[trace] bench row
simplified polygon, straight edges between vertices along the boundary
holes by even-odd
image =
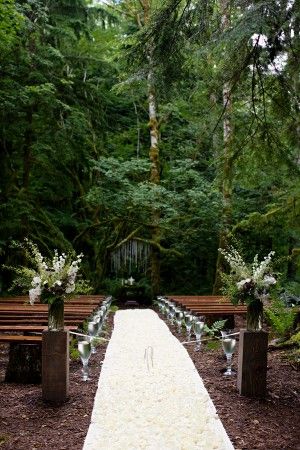
[[[228,328],[234,328],[235,324],[235,315],[240,315],[245,316],[247,311],[247,307],[243,305],[234,306],[227,297],[219,296],[172,296],[167,297],[178,306],[186,310],[190,310],[194,314],[198,316],[205,316],[207,324],[211,324],[216,320],[227,320],[226,324]]]
[[[42,339],[41,335],[10,334],[13,333],[40,333],[47,328],[48,320],[48,305],[39,303],[32,305],[28,304],[28,296],[20,296],[16,297],[0,297],[0,342],[17,343],[40,343]],[[100,306],[105,297],[101,295],[95,296],[81,296],[73,299],[65,304],[64,313],[64,320],[65,328],[74,331],[93,313],[96,308]]]
[[[105,296],[103,295],[79,295],[81,296],[76,296],[66,301],[65,305],[71,305],[69,304],[81,306],[90,305],[97,305],[104,300]],[[1,305],[10,304],[8,305],[17,304],[28,304],[29,306],[29,297],[28,295],[26,296],[14,296],[0,297],[0,305]],[[43,304],[41,303],[35,303],[35,305],[38,304]]]

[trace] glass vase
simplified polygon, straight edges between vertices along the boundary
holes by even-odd
[[[247,330],[250,331],[261,331],[262,329],[263,317],[263,302],[259,299],[255,299],[250,302],[247,307]]]
[[[48,303],[48,330],[51,331],[59,331],[64,330],[64,302],[62,298],[55,298],[55,299]]]

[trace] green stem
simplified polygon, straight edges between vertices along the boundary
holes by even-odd
[[[53,302],[48,304],[48,329],[52,331],[57,331],[64,330],[64,303],[63,299],[59,298],[58,298],[53,301]]]
[[[257,299],[250,302],[247,307],[247,330],[252,331],[259,331],[262,329],[263,311],[263,304],[261,300]]]

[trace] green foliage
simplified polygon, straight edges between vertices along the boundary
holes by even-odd
[[[297,281],[289,281],[291,282],[286,282],[284,285],[284,292],[281,293],[280,297],[286,306],[289,307],[300,306],[300,283]]]
[[[288,343],[298,345],[296,346],[300,347],[300,331],[299,331],[293,335],[289,340]]]
[[[80,359],[80,354],[77,347],[78,342],[77,339],[72,337],[70,340],[69,345],[69,351],[70,359],[75,361],[79,361]]]
[[[77,294],[87,293],[91,291],[88,281],[82,280],[80,283],[76,282],[77,274],[81,260],[83,255],[67,254],[58,255],[57,249],[50,259],[42,256],[37,245],[26,238],[23,243],[14,242],[12,247],[21,249],[25,255],[25,259],[27,266],[14,267],[4,266],[5,269],[12,270],[16,275],[12,285],[12,290],[16,288],[21,290],[24,294],[29,292],[30,303],[34,303],[38,299],[43,303],[53,304],[59,298],[65,301]]]
[[[299,370],[300,364],[300,348],[297,348],[290,351],[286,354],[286,357],[289,361],[293,367],[295,367],[296,370]]]
[[[221,274],[222,288],[222,294],[226,295],[234,305],[237,305],[240,301],[240,293],[238,289],[237,284],[232,282],[232,278],[230,274],[223,273]]]
[[[208,341],[207,343],[206,341],[206,345],[202,348],[204,348],[204,350],[212,350],[214,351],[219,349],[220,347],[220,341]]]
[[[93,346],[97,347],[100,346],[104,341],[105,343],[105,339],[101,337],[94,337],[94,339],[93,337],[91,341],[93,345]],[[105,335],[105,332],[104,333]]]
[[[93,5],[82,0],[43,1],[39,0],[21,1],[3,0],[0,6],[0,50],[1,58],[0,105],[0,263],[9,266],[24,265],[24,255],[11,249],[10,242],[27,237],[38,243],[41,252],[49,257],[55,247],[61,252],[83,252],[87,257],[83,264],[84,278],[90,279],[95,293],[114,288],[105,281],[113,276],[110,267],[110,252],[130,233],[149,242],[153,228],[153,205],[158,213],[162,291],[170,293],[211,294],[213,284],[219,236],[224,228],[222,186],[230,186],[231,201],[229,233],[242,241],[246,259],[256,253],[264,254],[272,248],[279,257],[284,290],[296,297],[300,278],[299,177],[299,108],[297,95],[299,88],[299,2],[259,1],[249,7],[247,2],[231,2],[231,24],[225,32],[222,28],[222,12],[219,4],[200,1],[192,4],[170,0],[163,4],[152,2],[149,28],[145,26],[141,3],[123,1],[106,6]],[[158,107],[160,138],[160,185],[154,186],[149,183],[149,142],[147,84],[150,50],[152,58]],[[232,172],[229,178],[224,176],[223,83],[228,83],[232,90],[230,159]],[[3,270],[0,276],[0,287],[4,293],[12,281],[10,273]],[[265,34],[268,43],[263,47],[251,39],[254,34]],[[228,295],[234,300],[238,294],[233,287]],[[283,55],[287,63],[280,68],[278,62]],[[136,19],[141,19],[142,31]],[[149,271],[146,275],[149,286]]]
[[[295,319],[297,314],[297,310],[292,308],[288,308],[283,301],[279,299],[276,299],[272,301],[271,307],[265,308],[265,313],[272,330],[278,337],[287,339],[291,334],[293,330],[295,323]]]
[[[81,330],[83,334],[88,334],[88,320],[84,320],[82,326],[81,325]]]
[[[17,39],[17,34],[21,27],[23,22],[23,17],[18,11],[17,7],[14,0],[1,0],[0,7],[0,55],[3,55],[10,50],[12,46],[16,43]]]
[[[204,332],[208,335],[212,337],[214,337],[218,334],[220,333],[220,332],[224,327],[226,323],[227,319],[223,320],[215,321],[210,327],[205,324],[204,327]]]
[[[288,341],[285,341],[285,345],[290,345],[294,347],[293,349],[286,353],[286,355],[287,359],[292,363],[293,367],[295,365],[299,370],[300,364],[300,331],[299,331],[292,335]]]
[[[105,279],[105,288],[108,293],[113,296],[114,300],[117,300],[124,297],[126,294],[126,287],[121,283],[125,280],[117,279]],[[152,299],[152,295],[151,286],[149,281],[147,277],[136,274],[132,273],[130,274],[137,277],[133,287],[138,292],[139,288],[143,288],[143,301],[151,303]],[[112,309],[112,312],[115,312],[118,308],[116,310]],[[116,307],[111,307],[114,308]]]
[[[105,290],[105,292],[112,296],[114,300],[115,299],[118,298],[122,284],[120,279],[105,279],[103,282],[103,286]]]
[[[11,238],[22,240],[25,235],[35,240],[46,255],[57,248],[61,251],[71,251],[75,246],[78,253],[84,248],[94,254],[96,246],[86,233],[78,243],[77,235],[93,222],[93,213],[85,203],[84,197],[92,181],[88,160],[103,151],[106,117],[104,108],[109,115],[110,109],[109,91],[114,75],[114,69],[102,61],[104,54],[97,54],[90,39],[85,37],[88,31],[92,33],[94,24],[84,1],[61,2],[58,9],[56,2],[48,2],[47,7],[41,2],[37,0],[30,2],[16,2],[18,10],[23,18],[23,26],[15,53],[7,53],[2,63],[3,75],[0,82],[1,118],[0,158],[1,162],[0,191],[0,221],[2,261],[9,265],[19,263],[9,249]],[[90,271],[89,263],[85,263],[85,271]]]

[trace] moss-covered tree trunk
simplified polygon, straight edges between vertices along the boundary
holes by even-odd
[[[32,141],[32,112],[30,109],[27,114],[27,119],[28,125],[27,129],[25,133],[24,141],[23,158],[23,187],[25,191],[28,191],[29,187],[29,182],[31,167],[32,153],[31,155]]]
[[[221,180],[222,208],[221,228],[219,236],[219,243],[218,248],[225,248],[228,241],[228,236],[230,232],[232,219],[232,195],[233,173],[233,164],[232,137],[233,133],[231,116],[232,110],[232,103],[231,86],[229,82],[225,82],[223,86],[222,96],[223,100],[224,115],[223,118],[223,153],[221,159],[221,172],[220,176]],[[230,0],[221,0],[220,5],[222,18],[221,19],[221,28],[224,33],[229,28],[230,24]],[[216,295],[220,293],[221,285],[221,280],[220,275],[223,269],[223,256],[218,252],[213,290],[213,294]]]
[[[153,74],[150,67],[150,70],[148,76],[148,94],[149,116],[150,143],[149,158],[151,163],[150,176],[150,182],[156,184],[160,184],[160,172],[159,149],[159,130],[157,116],[156,99],[154,82],[153,78]],[[151,252],[151,281],[153,293],[155,295],[159,294],[160,286],[160,251],[158,247],[152,245]],[[151,238],[155,243],[160,244],[160,228],[159,224],[160,218],[160,213],[154,204],[153,206],[152,217],[152,225]],[[151,64],[151,58],[149,57],[150,66]]]
[[[159,129],[155,83],[152,55],[151,56],[151,49],[148,54],[148,65],[149,67],[147,80],[148,94],[148,107],[149,121],[150,143],[149,158],[151,163],[150,174],[150,182],[157,185],[160,183],[160,165],[159,142]],[[152,245],[151,252],[151,282],[153,295],[157,295],[160,290],[160,253],[159,246],[161,238],[160,225],[160,211],[153,205],[152,217],[151,240],[159,245]],[[143,0],[144,25],[148,25],[150,14],[150,9],[151,5],[149,0]]]

